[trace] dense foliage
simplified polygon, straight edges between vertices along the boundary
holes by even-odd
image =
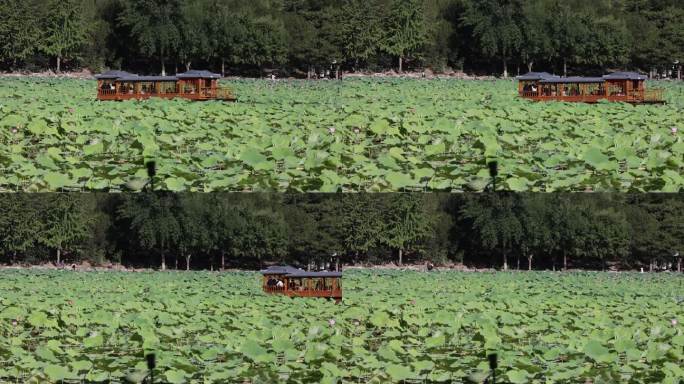
[[[260,279],[256,274],[96,273],[5,271],[0,272],[0,378],[4,381],[39,382],[83,379],[93,382],[128,380],[137,384],[148,374],[144,357],[148,352],[156,354],[155,382],[192,383],[340,382],[386,383],[391,382],[483,382],[488,374],[487,353],[498,353],[497,382],[517,383],[580,382],[607,383],[632,382],[677,384],[684,376],[684,339],[681,278],[669,275],[536,273],[532,274],[488,274],[444,272],[346,272],[343,279],[344,299],[341,305],[321,299],[293,299],[260,293]]]
[[[478,82],[455,80],[347,80],[336,82],[285,81],[273,83],[261,80],[231,82],[239,98],[238,103],[171,101],[156,99],[147,101],[97,102],[95,82],[76,80],[34,80],[0,79],[0,189],[5,191],[114,190],[138,189],[146,175],[145,162],[157,162],[156,188],[174,191],[455,191],[481,191],[489,184],[487,161],[499,161],[499,188],[517,191],[681,191],[684,186],[684,119],[684,88],[676,83],[648,84],[667,87],[668,106],[635,106],[617,103],[584,104],[536,103],[516,97],[516,84],[508,81]]]
[[[8,264],[26,264],[61,261],[72,263],[86,260],[95,263],[119,262],[129,266],[189,269],[259,268],[273,262],[334,268],[336,264],[433,263],[461,262],[469,266],[526,269],[608,269],[680,270],[684,248],[684,201],[680,195],[532,194],[290,194],[198,194],[141,193],[137,194],[0,194],[0,262]]]
[[[281,69],[286,74],[305,76],[324,71],[397,68],[429,66],[440,71],[446,67],[506,75],[511,68],[555,70],[560,73],[628,67],[676,77],[684,60],[684,4],[677,0],[297,0],[2,0],[0,5],[0,66],[11,69],[62,68],[62,62],[71,70],[80,66],[133,69],[150,72],[166,72],[167,64],[183,68],[193,66],[244,74],[261,74],[264,69]]]

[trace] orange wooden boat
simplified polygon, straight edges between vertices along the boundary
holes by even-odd
[[[342,299],[341,272],[330,272],[326,271],[318,272],[311,272],[289,266],[272,266],[264,270],[260,271],[263,276],[263,291],[270,294],[279,294],[294,297],[320,297],[334,299],[339,303]]]
[[[634,104],[665,104],[664,93],[662,89],[647,90],[645,86],[646,76],[633,72],[618,72],[600,77],[562,77],[543,72],[531,72],[518,77],[518,92],[520,97],[536,101],[557,101],[595,103],[601,100],[616,102],[624,102]]]
[[[235,97],[229,88],[220,87],[218,83],[221,76],[207,71],[193,70],[173,76],[141,76],[122,71],[110,71],[96,75],[98,89],[97,100],[113,100],[118,101],[134,99],[148,99],[154,97],[169,99],[176,97],[199,101],[212,100],[235,101]]]

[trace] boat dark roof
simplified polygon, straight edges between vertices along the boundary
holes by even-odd
[[[114,79],[122,81],[176,81],[180,79],[220,79],[221,75],[204,70],[193,70],[173,76],[141,76],[124,71],[112,70],[94,76],[97,80],[108,79]]]
[[[128,76],[124,76],[116,79],[120,81],[131,82],[143,82],[162,81],[176,82],[179,79],[175,76],[145,76],[132,75]]]
[[[266,269],[259,271],[264,275],[286,275],[289,277],[303,278],[308,277],[342,277],[342,273],[340,272],[321,271],[317,272],[304,271],[304,270],[287,265],[282,266],[271,266]]]
[[[261,273],[265,275],[270,274],[288,274],[300,272],[305,272],[301,269],[295,268],[291,266],[287,265],[283,265],[285,266],[270,266],[266,269],[260,271]]]
[[[519,81],[539,81],[542,83],[601,83],[607,80],[646,80],[647,76],[634,72],[616,72],[600,77],[581,77],[577,76],[569,77],[562,77],[550,74],[546,72],[530,72],[517,78]]]
[[[602,77],[608,80],[646,80],[647,76],[634,72],[616,72],[606,75]]]
[[[517,77],[518,80],[539,80],[553,78],[558,78],[558,76],[550,74],[551,73],[545,72],[529,72],[529,73]]]
[[[315,277],[342,277],[343,273],[339,272],[324,271],[314,272],[303,271],[301,272],[293,273],[286,276],[296,278]]]
[[[98,74],[94,76],[97,79],[117,79],[123,77],[132,76],[136,76],[132,74],[125,71],[111,70],[112,71],[107,71],[101,74]]]
[[[601,77],[558,77],[554,78],[543,79],[539,82],[544,83],[601,83],[605,82],[605,79]]]
[[[205,70],[191,70],[184,73],[179,74],[176,76],[180,79],[189,78],[216,79],[221,78],[221,75]]]

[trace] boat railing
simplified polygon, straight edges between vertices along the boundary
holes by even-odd
[[[643,101],[648,102],[663,102],[664,100],[664,89],[648,89],[650,90],[645,90],[643,94]]]
[[[113,96],[117,94],[117,93],[116,89],[104,89],[100,88],[99,90],[98,88],[98,94],[102,96]]]
[[[267,292],[284,292],[286,289],[286,287],[270,286],[264,286],[264,291]]]

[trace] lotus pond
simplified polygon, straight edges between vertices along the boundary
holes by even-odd
[[[684,184],[684,86],[673,83],[651,83],[649,87],[666,87],[667,106],[638,106],[610,103],[595,104],[536,103],[516,98],[517,85],[511,81],[423,80],[419,79],[269,82],[264,80],[225,81],[240,97],[237,103],[150,100],[146,101],[96,102],[96,82],[87,80],[0,79],[0,190],[48,191],[65,190],[112,190],[139,189],[146,181],[145,163],[154,160],[158,166],[156,187],[176,191],[469,191],[481,191],[488,183],[487,161],[498,160],[501,188],[518,191],[682,191]]]
[[[566,382],[617,383],[679,383],[684,377],[684,277],[673,275],[586,273],[495,273],[350,271],[344,274],[345,301],[337,306],[332,301],[269,296],[260,292],[259,275],[252,273],[171,272],[165,273],[42,271],[0,271],[0,376],[3,382],[102,382],[141,381],[146,374],[145,354],[156,353],[156,382],[181,383],[366,382],[481,382],[486,378],[487,354],[497,352],[499,359],[498,377],[509,383],[559,383]]]

